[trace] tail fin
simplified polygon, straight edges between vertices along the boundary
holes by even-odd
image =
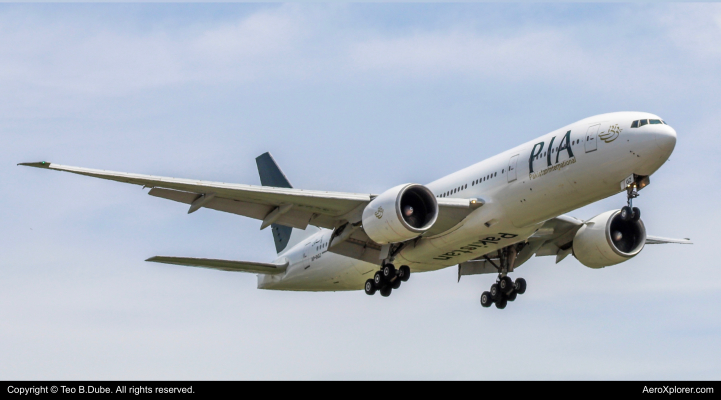
[[[286,176],[281,170],[270,153],[266,152],[256,158],[256,162],[262,186],[266,186],[286,188],[293,188]],[[282,225],[272,223],[271,228],[277,253],[280,253],[286,249],[292,238],[293,244],[317,232],[319,228],[310,226],[305,230],[296,229]]]

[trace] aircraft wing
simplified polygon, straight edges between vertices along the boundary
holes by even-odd
[[[545,222],[532,236],[527,239],[527,243],[518,254],[515,263],[516,268],[527,261],[533,256],[556,256],[556,264],[572,253],[572,244],[576,233],[584,223],[584,221],[566,215],[562,215]],[[495,253],[490,253],[482,257],[459,264],[458,280],[463,275],[497,273],[498,258]],[[689,239],[674,239],[647,235],[646,244],[693,244]]]
[[[528,240],[529,248],[538,247],[535,251],[535,256],[556,256],[556,263],[558,263],[572,252],[572,242],[578,230],[585,222],[569,216],[562,215],[548,221],[533,235]],[[645,244],[693,244],[689,239],[677,239],[665,238],[647,235]]]
[[[680,239],[666,238],[654,236],[648,236],[647,234],[646,244],[693,244],[689,238]]]
[[[320,191],[227,183],[155,176],[68,166],[47,162],[20,163],[19,165],[60,171],[138,185],[151,188],[148,194],[191,205],[187,213],[191,213],[203,207],[241,215],[263,221],[261,230],[273,223],[300,229],[305,229],[309,224],[330,229],[340,226],[345,222],[357,223],[361,220],[363,208],[376,196],[371,194]],[[462,199],[438,198],[439,216],[436,223],[438,229],[448,229],[454,226],[474,210],[470,201],[479,201],[475,199]]]
[[[186,266],[207,268],[225,271],[258,273],[265,274],[278,274],[283,273],[286,269],[289,263],[279,264],[242,261],[236,261],[212,259],[200,258],[178,257],[159,256],[148,258],[146,261],[153,262]]]

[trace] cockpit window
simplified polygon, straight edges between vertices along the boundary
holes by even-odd
[[[658,119],[644,119],[640,120],[632,121],[631,128],[635,128],[643,126],[647,124],[663,124],[668,125],[665,121]]]

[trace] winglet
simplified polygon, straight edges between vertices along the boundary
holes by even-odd
[[[21,166],[27,166],[39,168],[49,168],[51,163],[46,161],[40,161],[42,162],[23,163],[19,163],[16,165]]]

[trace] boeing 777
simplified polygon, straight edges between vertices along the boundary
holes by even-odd
[[[676,145],[677,132],[657,115],[641,112],[617,112],[590,117],[566,126],[425,185],[414,183],[401,184],[376,195],[295,189],[268,152],[256,159],[262,186],[234,184],[123,173],[38,162],[20,164],[150,187],[148,194],[190,205],[188,213],[207,208],[262,220],[260,229],[271,227],[278,255],[271,263],[168,256],[155,256],[146,261],[258,274],[258,289],[314,291],[364,290],[369,296],[378,291],[386,297],[410,278],[411,273],[432,271],[457,265],[458,275],[497,274],[496,282],[480,296],[481,306],[503,308],[527,290],[524,278],[511,279],[509,275],[533,256],[556,256],[556,264],[571,254],[587,268],[602,268],[622,263],[638,255],[647,244],[691,243],[689,239],[671,239],[647,235],[639,210],[632,202],[650,182],[650,176],[668,160]],[[584,221],[563,214],[621,192],[627,193],[627,204]]]

